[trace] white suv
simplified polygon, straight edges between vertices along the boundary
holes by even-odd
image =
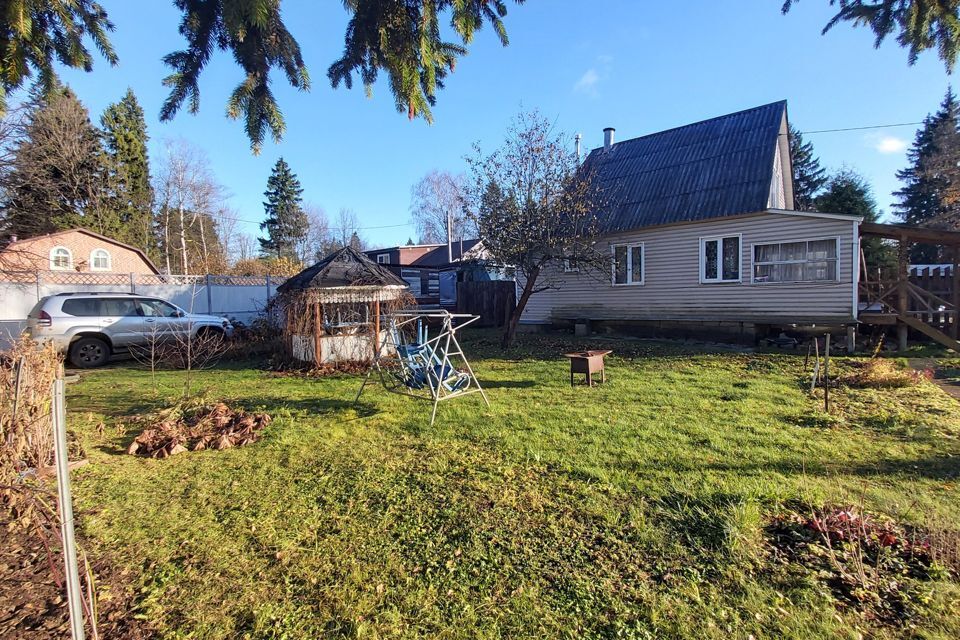
[[[74,366],[85,368],[100,366],[108,362],[112,354],[125,351],[134,346],[148,345],[154,339],[176,339],[213,334],[229,338],[233,333],[233,327],[226,318],[189,313],[170,303],[158,298],[126,293],[61,293],[42,298],[28,314],[27,333],[37,340],[52,341],[67,357]]]

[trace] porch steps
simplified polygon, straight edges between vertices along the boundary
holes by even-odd
[[[897,317],[899,321],[916,330],[943,345],[960,353],[960,343],[941,331],[915,317],[910,315],[898,314]]]

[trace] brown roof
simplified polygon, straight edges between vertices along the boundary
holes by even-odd
[[[43,235],[20,239],[11,242],[6,245],[3,250],[43,238],[52,238],[76,232],[81,233],[129,250],[137,253],[152,271],[156,274],[160,274],[160,271],[147,256],[142,250],[109,237],[82,227],[77,227]]]

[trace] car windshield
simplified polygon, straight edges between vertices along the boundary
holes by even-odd
[[[180,317],[180,310],[170,303],[160,300],[141,300],[140,303],[142,314],[147,317]]]

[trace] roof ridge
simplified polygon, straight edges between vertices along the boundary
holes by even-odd
[[[684,129],[702,125],[708,123],[772,107],[776,105],[781,105],[785,108],[787,104],[786,98],[773,102],[748,108],[733,112],[666,129],[623,140],[615,143],[610,147],[615,147],[627,143]],[[593,155],[595,152],[603,150],[603,146],[592,149],[589,155]]]

